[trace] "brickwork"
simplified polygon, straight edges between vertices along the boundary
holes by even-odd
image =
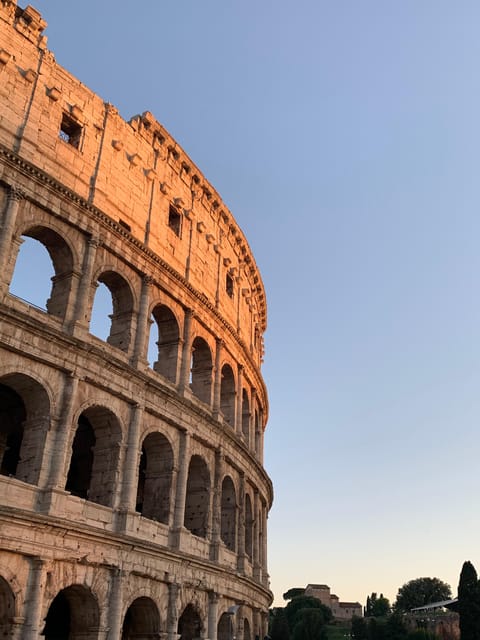
[[[273,498],[271,483],[263,468],[263,438],[269,402],[261,374],[266,308],[263,283],[246,240],[230,212],[196,166],[148,111],[126,123],[113,108],[57,64],[44,38],[45,21],[33,7],[21,8],[13,0],[0,0],[0,629],[4,637],[23,639],[69,637],[87,639],[149,638],[230,640],[232,629],[238,640],[251,640],[266,633],[267,612],[271,599],[267,569],[267,517]],[[49,297],[43,310],[15,296],[11,285],[26,239],[33,239],[49,256],[54,270]],[[92,311],[100,285],[107,287],[112,303],[109,337],[104,341],[92,335]],[[156,330],[158,354],[153,364],[146,360],[151,332]]]

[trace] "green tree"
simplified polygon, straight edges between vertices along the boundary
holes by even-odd
[[[323,620],[326,625],[333,617],[330,609],[321,603],[320,600],[312,596],[298,596],[293,598],[292,598],[285,608],[285,615],[286,615],[290,631],[292,632],[299,618],[299,612],[304,609],[318,609],[322,612]]]
[[[270,636],[272,640],[290,640],[290,634],[288,622],[283,608],[276,608],[273,613],[270,630]]]
[[[386,637],[390,640],[405,640],[408,634],[407,629],[404,622],[401,613],[394,613],[389,616],[386,623]]]
[[[305,588],[291,588],[286,592],[282,596],[284,600],[290,600],[295,597],[302,596],[303,596],[305,592]]]
[[[321,609],[317,608],[305,608],[298,611],[296,617],[297,621],[294,627],[292,638],[294,640],[326,640],[325,620]]]
[[[383,596],[381,593],[379,598],[376,594],[378,593],[374,592],[369,596],[367,598],[365,610],[365,617],[380,617],[388,615],[391,611],[390,603],[388,599]]]
[[[389,615],[391,611],[391,607],[388,598],[384,597],[383,594],[380,594],[380,597],[375,600],[371,607],[372,611],[371,615],[376,617],[380,617]]]
[[[351,625],[351,635],[354,640],[368,640],[368,627],[365,618],[354,616],[353,615]]]
[[[475,568],[470,561],[466,561],[463,565],[460,576],[458,588],[458,607],[460,631],[461,640],[480,640],[480,585]]]
[[[394,607],[395,611],[402,612],[406,612],[414,608],[423,606],[430,603],[437,602],[451,598],[451,589],[449,585],[437,578],[430,578],[424,577],[409,581],[399,589]]]

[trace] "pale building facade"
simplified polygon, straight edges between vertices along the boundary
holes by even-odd
[[[14,0],[1,0],[0,9],[0,628],[3,638],[109,640],[136,638],[250,640],[267,633],[267,612],[272,599],[267,569],[267,516],[273,500],[272,485],[263,467],[263,439],[268,411],[267,394],[261,371],[266,314],[265,289],[247,241],[220,197],[191,160],[149,112],[125,122],[117,111],[56,63],[43,35],[46,24],[34,8],[21,9]],[[11,285],[26,245],[34,240],[49,257],[53,272],[50,294],[43,310],[16,296]],[[107,288],[112,303],[107,340],[92,336],[92,311],[100,287]],[[157,352],[151,363],[146,357],[154,334]]]
[[[336,594],[331,594],[330,586],[322,584],[308,584],[305,590],[305,595],[315,597],[323,604],[331,609],[334,618],[340,621],[345,620],[351,620],[352,617],[362,617],[363,613],[363,609],[361,604],[357,602],[341,602]]]

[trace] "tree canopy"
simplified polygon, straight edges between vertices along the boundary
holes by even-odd
[[[365,610],[365,617],[380,617],[388,615],[391,611],[390,603],[388,599],[383,596],[381,593],[379,598],[376,594],[378,593],[374,592],[369,596],[367,598]]]
[[[301,588],[295,587],[296,588],[291,588],[286,592],[282,596],[284,600],[291,600],[292,598],[304,595],[305,591],[305,588]]]
[[[475,568],[470,561],[466,561],[463,565],[460,576],[458,588],[458,606],[460,633],[461,640],[478,640],[480,637],[480,585]]]
[[[317,608],[305,608],[300,611],[301,614],[293,630],[293,640],[326,640],[326,632],[324,626],[325,623],[322,611]]]
[[[292,632],[300,617],[302,609],[319,609],[323,617],[323,622],[328,623],[332,618],[332,613],[329,607],[322,604],[319,599],[312,596],[298,596],[293,598],[292,598],[285,608],[285,615],[286,615],[290,630]]]
[[[451,598],[451,589],[449,585],[437,578],[422,577],[410,581],[405,584],[399,589],[394,607],[396,611],[406,612],[412,609]]]

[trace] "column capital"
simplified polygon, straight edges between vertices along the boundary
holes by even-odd
[[[26,196],[25,192],[21,189],[18,187],[14,186],[10,186],[8,193],[7,199],[9,200],[18,201],[23,200]]]

